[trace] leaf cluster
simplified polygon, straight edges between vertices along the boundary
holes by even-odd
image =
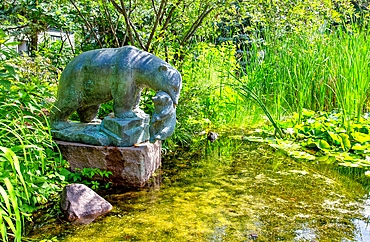
[[[354,23],[358,24],[365,28],[368,26],[369,14],[369,10],[367,4],[361,1],[353,1],[347,0],[343,1],[329,0],[322,1],[318,0],[309,1],[293,0],[278,0],[268,1],[257,0],[253,1],[235,1],[230,3],[225,10],[216,23],[217,29],[216,42],[221,43],[227,41],[232,41],[241,51],[248,51],[253,43],[264,44],[266,33],[273,33],[275,38],[280,38],[288,35],[292,33],[310,33],[318,30],[323,31],[334,30],[339,26],[350,29]]]
[[[19,241],[23,230],[24,219],[29,218],[29,214],[41,206],[45,206],[57,195],[66,178],[59,174],[59,169],[66,166],[66,162],[62,160],[50,135],[48,119],[48,113],[50,108],[55,87],[55,69],[42,58],[33,59],[16,55],[11,48],[7,37],[3,34],[0,39],[0,49],[3,55],[0,61],[0,91],[0,184],[1,188],[0,205],[0,232],[5,242],[10,236]]]
[[[264,139],[272,146],[278,149],[284,150],[290,156],[301,159],[315,160],[326,163],[336,163],[341,166],[363,168],[366,175],[370,174],[369,170],[370,164],[370,122],[369,115],[366,114],[358,120],[348,120],[344,125],[342,112],[333,111],[331,112],[316,112],[304,109],[301,116],[296,113],[291,117],[280,123],[281,126],[286,135],[286,139]],[[246,138],[252,141],[259,140],[253,138]]]

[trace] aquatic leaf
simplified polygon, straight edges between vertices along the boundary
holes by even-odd
[[[315,119],[310,118],[306,120],[308,124],[314,124],[316,122]]]
[[[317,142],[316,141],[312,139],[308,139],[306,142],[302,142],[301,144],[303,147],[312,148],[318,148]]]
[[[370,144],[367,144],[363,145],[359,143],[355,143],[352,147],[351,149],[353,150],[362,151],[366,150],[370,145]]]
[[[364,125],[358,130],[361,132],[365,134],[369,134],[370,133],[369,130],[370,127],[367,125],[366,126]]]
[[[302,115],[306,117],[313,117],[315,115],[315,111],[310,110],[306,109],[303,109],[302,111]]]
[[[243,138],[244,139],[251,142],[267,142],[264,138],[260,137],[252,136],[248,136]]]
[[[330,149],[331,147],[326,140],[321,139],[316,142],[318,148],[323,149]]]
[[[352,162],[356,160],[356,158],[352,155],[351,154],[346,152],[347,153],[341,153],[340,155],[342,159],[346,161],[350,161]]]
[[[330,157],[326,160],[326,164],[332,164],[336,162],[336,158],[335,157],[331,155],[332,156],[328,156]]]
[[[332,143],[336,145],[340,145],[342,141],[341,137],[337,134],[333,132],[329,131],[326,133],[328,133],[331,139]]]
[[[332,164],[336,162],[336,160],[335,156],[330,153],[326,154],[322,156],[316,157],[316,160],[322,163],[328,164]]]
[[[370,141],[370,135],[359,132],[352,132],[351,134],[353,138],[357,141],[361,143],[364,143]]]
[[[370,167],[370,162],[368,160],[360,159],[357,161],[356,162],[363,167]]]
[[[317,157],[317,160],[320,161],[327,161],[328,160],[330,156],[329,155],[325,155],[323,156]]]
[[[342,141],[341,143],[342,149],[346,151],[350,149],[351,147],[351,143],[349,139],[349,136],[345,133],[340,133],[339,136],[341,137]]]
[[[337,164],[347,167],[360,167],[360,165],[356,163],[348,162],[344,162],[340,163]]]
[[[308,153],[301,151],[291,151],[293,152],[289,152],[288,154],[293,157],[299,159],[314,160],[316,159],[316,157]]]

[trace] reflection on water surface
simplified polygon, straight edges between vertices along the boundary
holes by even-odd
[[[89,225],[76,227],[59,239],[63,241],[189,241],[369,241],[369,229],[366,225],[366,219],[369,215],[370,205],[361,201],[367,191],[358,183],[326,166],[295,161],[278,152],[262,144],[254,144],[235,139],[220,139],[207,147],[205,159],[183,156],[178,159],[164,159],[161,174],[156,176],[162,181],[160,186],[156,185],[143,190],[108,194],[104,196],[115,207],[111,213]],[[53,228],[43,230],[53,236]]]

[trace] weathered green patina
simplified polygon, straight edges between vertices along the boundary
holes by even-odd
[[[92,144],[105,145],[128,146],[145,141],[149,139],[149,118],[139,107],[141,91],[144,86],[159,92],[163,92],[171,98],[171,108],[175,108],[178,102],[182,83],[181,75],[177,70],[167,63],[154,55],[131,46],[126,46],[121,48],[100,49],[86,52],[78,56],[67,65],[61,76],[59,83],[57,100],[50,116],[51,125],[54,137],[70,141],[82,142]],[[110,101],[114,101],[114,119],[108,118],[96,129],[88,125],[84,127],[72,125],[68,120],[69,116],[76,110],[82,123],[89,123],[96,117],[100,104]],[[123,132],[114,132],[123,123],[136,124]],[[159,124],[159,129],[167,129],[169,125],[172,132],[175,125],[175,118],[174,122]],[[164,136],[157,136],[152,139],[164,139],[169,136],[167,132]],[[130,141],[126,141],[126,135],[131,136]],[[165,110],[169,107],[160,107]]]

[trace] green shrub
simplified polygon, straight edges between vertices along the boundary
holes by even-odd
[[[50,134],[48,119],[48,112],[50,108],[56,86],[55,77],[57,73],[53,67],[40,57],[33,59],[20,56],[12,50],[7,36],[0,32],[0,49],[2,56],[0,60],[0,180],[0,195],[0,232],[4,241],[13,236],[17,242],[21,239],[22,228],[25,216],[34,211],[41,205],[46,203],[61,190],[61,185],[66,178],[59,174],[59,170],[66,165],[59,154],[55,150],[55,146]]]
[[[180,70],[183,78],[183,85],[177,110],[177,126],[173,135],[170,139],[166,140],[164,146],[170,149],[177,145],[184,147],[191,147],[197,150],[197,144],[202,144],[205,139],[205,135],[208,131],[218,129],[224,126],[228,126],[232,123],[236,123],[245,116],[246,111],[241,104],[243,100],[231,87],[231,84],[236,81],[231,77],[230,73],[237,71],[237,64],[235,56],[235,46],[227,43],[217,46],[212,44],[198,43],[194,48],[185,58]]]

